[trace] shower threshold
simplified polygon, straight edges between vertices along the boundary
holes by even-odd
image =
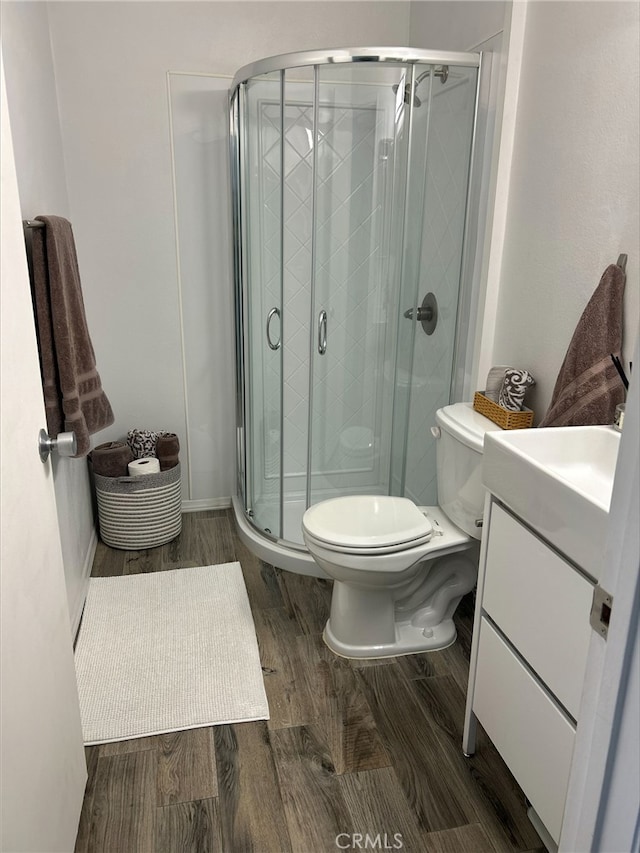
[[[233,496],[232,503],[237,526],[241,540],[258,558],[270,564],[287,571],[298,574],[328,579],[328,575],[316,564],[304,545],[280,539],[275,540],[265,535],[250,523],[245,514],[242,504],[237,496]],[[295,502],[296,506],[291,507],[291,517],[285,520],[285,530],[293,530],[297,519],[299,532],[302,515],[304,510],[297,506],[299,502]],[[301,531],[297,535],[301,540]]]

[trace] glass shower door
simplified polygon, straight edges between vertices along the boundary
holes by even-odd
[[[410,115],[413,107],[403,101],[404,86],[411,80],[412,67],[394,65],[374,68],[359,65],[344,67],[325,66],[318,69],[317,96],[318,103],[317,132],[314,275],[313,282],[310,456],[309,504],[344,494],[389,494],[397,351],[398,312],[401,303],[412,298],[403,295],[402,256]]]
[[[476,109],[478,68],[449,65],[446,75],[439,76],[437,65],[433,77],[422,82],[417,92],[423,103],[429,99],[429,118],[426,127],[426,146],[416,146],[409,165],[412,173],[420,176],[420,192],[413,186],[409,227],[420,228],[407,235],[407,244],[413,247],[407,271],[413,282],[415,300],[404,306],[400,318],[401,326],[415,328],[413,342],[407,355],[411,365],[410,399],[408,412],[402,416],[406,428],[398,447],[398,458],[403,458],[402,494],[420,505],[434,506],[438,501],[436,471],[436,440],[431,433],[437,410],[460,398],[454,397],[454,364],[458,336],[466,337],[467,331],[460,328],[460,311],[473,134]],[[417,310],[428,295],[436,309],[435,323],[428,334],[416,316]],[[413,309],[412,320],[402,316],[405,308]],[[424,107],[415,110],[416,116],[422,116]],[[400,338],[409,340],[405,331]],[[424,131],[419,129],[418,142]]]
[[[243,213],[248,222],[242,252],[246,267],[245,320],[245,359],[249,366],[245,383],[245,424],[248,462],[246,472],[247,504],[255,525],[276,537],[282,537],[282,435],[283,305],[282,282],[282,192],[283,152],[282,73],[275,72],[255,78],[246,84],[243,122],[245,159],[241,163],[244,192]]]
[[[315,195],[313,209],[314,232],[312,266],[311,354],[308,504],[342,494],[370,493],[405,495],[419,504],[435,504],[435,441],[430,431],[437,409],[451,402],[452,371],[455,346],[477,76],[477,68],[412,64],[372,68],[365,65],[319,67],[316,78],[314,136]],[[418,311],[427,293],[433,303],[434,325],[426,335]]]

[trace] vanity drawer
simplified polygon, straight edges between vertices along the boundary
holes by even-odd
[[[473,711],[555,841],[559,839],[563,815],[575,734],[575,729],[564,713],[530,673],[486,619],[481,619],[478,660],[473,702]]]
[[[492,508],[487,547],[483,602],[483,608],[574,719],[578,717],[591,631],[589,619],[594,586],[572,566],[501,507],[495,503]]]

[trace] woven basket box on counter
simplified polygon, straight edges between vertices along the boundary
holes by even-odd
[[[479,392],[475,392],[473,404],[473,408],[481,414],[504,429],[521,429],[531,427],[533,422],[533,411],[527,408],[520,411],[510,411],[505,409]]]

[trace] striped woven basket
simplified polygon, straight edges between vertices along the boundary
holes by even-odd
[[[136,477],[104,477],[94,473],[99,521],[100,537],[105,544],[118,549],[135,550],[157,547],[170,541],[180,533],[182,521],[181,475],[179,464],[168,471]]]

